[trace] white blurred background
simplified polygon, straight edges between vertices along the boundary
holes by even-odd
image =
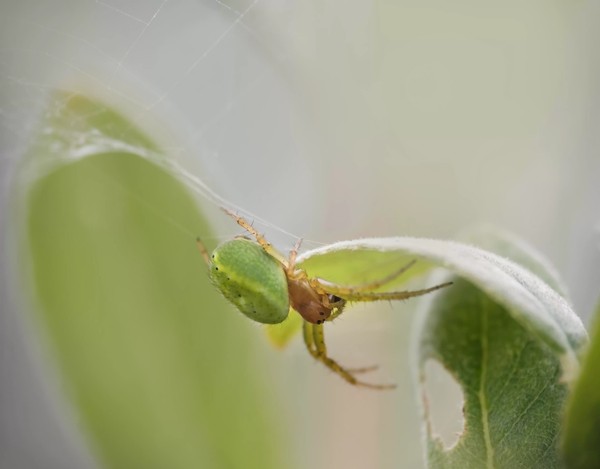
[[[600,273],[600,170],[599,33],[600,2],[563,0],[490,2],[429,0],[422,1],[124,0],[8,0],[0,6],[0,150],[3,239],[11,235],[6,215],[16,170],[47,97],[56,88],[83,92],[115,106],[160,142],[174,160],[225,199],[274,225],[263,229],[286,250],[295,241],[283,231],[307,238],[307,246],[364,236],[409,235],[450,238],[473,223],[485,221],[516,233],[547,256],[566,280],[574,308],[586,321],[598,298]],[[403,397],[361,394],[314,366],[298,378],[293,370],[308,360],[298,343],[280,357],[289,369],[289,379],[313,379],[307,401],[319,399],[311,415],[295,414],[290,404],[290,420],[298,439],[295,457],[300,467],[395,467],[420,467],[420,431],[409,369],[410,307],[403,305],[375,313],[362,307],[332,331],[331,349],[347,362],[375,359],[400,386]],[[39,452],[41,462],[51,453],[57,467],[87,467],[94,460],[42,370],[41,360],[8,298],[10,272],[4,269],[0,325],[0,420],[18,408],[20,428],[0,424],[0,446],[19,444]],[[224,239],[237,231],[223,218],[219,233]],[[216,205],[197,194],[209,209]]]

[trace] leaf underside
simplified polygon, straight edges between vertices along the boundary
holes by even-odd
[[[340,283],[356,282],[356,272],[369,272],[369,278],[381,278],[412,258],[418,259],[422,272],[436,265],[445,267],[445,272],[438,272],[425,282],[411,283],[412,288],[434,285],[451,279],[455,285],[423,298],[423,307],[419,314],[420,328],[416,337],[416,377],[422,399],[428,464],[432,468],[561,468],[558,452],[558,440],[563,409],[568,390],[566,382],[574,376],[578,368],[578,355],[587,338],[583,325],[560,294],[531,272],[507,259],[475,247],[453,242],[410,238],[385,238],[342,242],[306,253],[300,259],[310,275],[329,276]],[[445,368],[461,387],[465,402],[446,402],[446,406],[464,405],[464,428],[455,446],[445,449],[433,426],[424,384],[426,363],[433,359]],[[511,255],[523,265],[531,268],[562,292],[561,283],[553,272],[546,271],[546,264],[539,255],[530,252],[524,245],[514,246],[509,238],[496,239],[488,232],[479,242],[505,255]],[[403,278],[385,289],[400,290]],[[345,259],[353,269],[345,269]]]
[[[419,346],[420,384],[424,385],[424,367],[427,360],[434,359],[441,363],[459,383],[463,391],[465,426],[457,444],[446,451],[431,425],[427,425],[428,437],[427,447],[429,468],[549,468],[558,467],[556,444],[563,402],[567,393],[566,385],[559,383],[561,374],[560,361],[552,349],[530,334],[502,307],[471,283],[459,278],[454,278],[455,284],[435,297],[422,325]],[[426,421],[431,422],[426,403],[424,409]],[[447,405],[460,405],[453,402]]]
[[[25,263],[31,267],[30,277],[40,332],[51,353],[48,361],[57,367],[66,396],[103,466],[118,468],[152,467],[171,468],[210,467],[280,467],[281,428],[272,412],[278,397],[263,387],[253,329],[225,302],[208,281],[206,267],[196,248],[195,235],[208,236],[209,228],[194,200],[179,181],[144,158],[158,149],[119,114],[82,96],[57,93],[42,125],[43,131],[29,152],[24,179],[34,180],[26,196],[27,220],[23,220]]]

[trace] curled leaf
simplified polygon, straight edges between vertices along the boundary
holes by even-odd
[[[416,258],[424,271],[436,265],[446,269],[427,282],[428,286],[452,279],[454,285],[424,299],[425,305],[420,313],[420,326],[416,340],[416,367],[426,433],[427,458],[430,468],[451,468],[479,467],[492,468],[546,468],[561,467],[557,444],[564,403],[569,390],[567,384],[578,371],[580,350],[587,338],[582,324],[563,297],[531,271],[510,260],[476,247],[454,242],[409,238],[362,239],[338,243],[306,253],[301,259],[310,275],[334,277],[340,283],[356,282],[358,273],[368,273],[370,278],[382,277],[409,259]],[[443,402],[447,406],[463,407],[464,424],[457,440],[448,446],[440,437],[432,415],[432,397],[427,390],[431,362],[439,364],[462,390],[463,402]],[[517,249],[505,238],[487,240],[488,245],[503,251],[509,247],[520,262],[531,266],[556,286],[561,285],[554,275],[545,271],[543,262],[520,245]],[[385,288],[398,289],[398,283]]]

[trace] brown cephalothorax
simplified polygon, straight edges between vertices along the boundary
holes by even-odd
[[[295,277],[287,277],[288,289],[290,304],[294,310],[298,312],[307,322],[314,324],[322,324],[329,318],[334,310],[341,311],[346,302],[343,299],[319,290],[318,286],[312,286],[310,280],[306,277],[305,272],[297,269]]]

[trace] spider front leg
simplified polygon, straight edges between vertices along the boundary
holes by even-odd
[[[338,285],[332,282],[319,278],[313,279],[315,287],[320,287],[323,289],[327,290],[331,288],[336,288],[340,291],[353,291],[359,289],[362,291],[370,291],[375,290],[387,284],[400,276],[416,264],[417,260],[411,260],[410,262],[388,275],[380,279],[367,283],[362,284],[358,286],[349,286],[347,287]]]
[[[323,286],[321,288],[331,294],[341,298],[347,301],[354,301],[361,302],[391,300],[401,300],[424,295],[451,285],[454,282],[447,282],[424,289],[405,291],[379,292],[366,291],[360,286],[351,286],[347,287],[324,283],[319,278],[318,282]]]
[[[314,288],[328,293],[337,297],[342,298],[346,301],[369,301],[392,300],[401,300],[424,295],[445,287],[452,285],[452,282],[448,282],[424,289],[409,291],[377,292],[372,291],[381,287],[395,279],[405,272],[415,264],[417,260],[412,260],[401,268],[393,272],[387,276],[375,281],[358,285],[347,286],[341,285],[319,278],[315,278],[311,279],[311,283]]]
[[[223,207],[222,210],[231,217],[243,228],[255,238],[257,242],[263,249],[266,253],[277,259],[287,270],[288,266],[288,260],[267,241],[265,237],[256,230],[248,221]]]
[[[366,367],[353,370],[345,368],[340,365],[334,360],[328,357],[324,336],[324,329],[322,324],[312,324],[306,321],[303,323],[303,334],[306,347],[310,354],[317,360],[321,362],[331,370],[340,376],[349,383],[353,385],[382,390],[387,389],[392,389],[397,386],[393,384],[384,384],[380,385],[359,381],[353,374],[371,371],[377,367]]]

